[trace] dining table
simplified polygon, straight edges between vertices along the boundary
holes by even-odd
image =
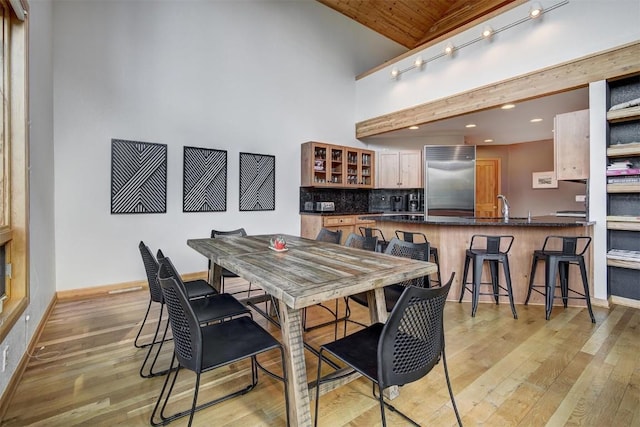
[[[277,301],[283,346],[285,351],[285,362],[289,403],[289,421],[292,426],[308,426],[312,424],[310,403],[315,397],[315,382],[309,383],[305,359],[302,314],[304,308],[320,303],[346,297],[362,292],[367,292],[370,319],[372,323],[386,321],[387,315],[383,287],[437,272],[437,267],[434,263],[342,246],[338,244],[322,242],[291,235],[281,235],[286,241],[286,250],[276,250],[269,245],[274,235],[250,235],[209,238],[189,239],[187,245],[211,260],[210,283],[220,291],[221,268],[227,269],[263,289],[265,293]],[[360,376],[356,373],[345,375],[346,370],[340,370],[328,375],[340,380],[321,383],[320,394],[323,394]],[[387,395],[393,398],[398,394],[397,388],[387,391]]]

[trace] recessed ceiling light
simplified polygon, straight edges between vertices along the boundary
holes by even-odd
[[[475,128],[476,126],[476,124],[471,123],[464,126],[467,128]]]
[[[506,110],[515,108],[515,104],[504,104],[502,107],[501,105],[501,109]]]
[[[415,126],[411,126],[407,129],[413,130],[415,130],[419,129],[419,126],[417,126],[413,125]]]
[[[541,118],[534,118],[529,121],[532,123],[536,123],[541,122],[544,120]]]
[[[484,142],[486,143],[490,143],[494,141],[493,139],[485,139]]]

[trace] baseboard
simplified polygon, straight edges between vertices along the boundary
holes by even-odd
[[[34,350],[47,323],[57,302],[57,297],[54,295],[43,315],[29,343],[25,353],[21,358],[12,377],[6,387],[3,395],[0,400],[0,422],[4,419],[9,403],[14,395],[30,359],[30,355],[34,354]]]
[[[136,281],[85,288],[59,291],[56,294],[58,300],[78,300],[91,298],[101,296],[106,296],[119,293],[148,290],[148,282],[144,280],[142,281]],[[182,276],[183,280],[207,279],[207,271],[203,272],[199,272],[183,274]]]
[[[640,301],[638,300],[631,299],[612,295],[613,296],[610,296],[611,303],[624,306],[633,308],[640,309]]]

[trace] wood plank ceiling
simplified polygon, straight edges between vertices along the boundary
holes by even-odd
[[[473,22],[480,22],[484,17],[488,18],[493,12],[520,4],[523,0],[459,0],[455,1],[447,0],[317,0],[321,3],[337,11],[382,35],[410,49],[418,47]]]

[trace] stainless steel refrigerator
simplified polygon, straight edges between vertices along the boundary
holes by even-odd
[[[424,201],[425,214],[432,216],[474,216],[475,208],[475,161],[476,153],[475,146],[454,145],[450,146],[435,146],[429,145],[424,147],[425,170]]]

